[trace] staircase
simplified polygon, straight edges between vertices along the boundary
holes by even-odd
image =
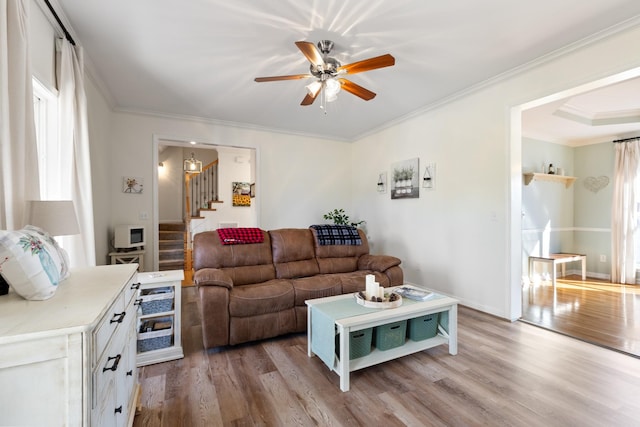
[[[185,266],[185,256],[186,228],[184,222],[176,222],[174,223],[160,223],[158,240],[159,244],[159,270],[184,270]]]

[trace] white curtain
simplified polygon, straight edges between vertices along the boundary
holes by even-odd
[[[65,39],[59,39],[57,43],[57,75],[59,95],[60,139],[61,158],[69,160],[69,167],[63,169],[61,176],[61,188],[68,189],[69,194],[64,194],[63,198],[73,200],[78,218],[81,234],[77,236],[66,236],[63,244],[69,254],[71,265],[75,267],[92,266],[96,265],[93,213],[93,204],[86,96],[84,89],[84,72],[81,48],[75,47]]]
[[[39,199],[38,163],[33,107],[32,71],[29,57],[28,34],[28,14],[29,0],[0,0],[0,229],[20,229],[26,222],[26,201]]]
[[[640,144],[638,140],[615,143],[614,185],[613,190],[612,215],[612,271],[611,278],[613,283],[635,284],[635,260],[634,235],[637,227],[636,208],[636,180],[640,163]]]

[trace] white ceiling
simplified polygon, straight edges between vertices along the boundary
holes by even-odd
[[[572,146],[578,146],[614,140],[634,136],[640,136],[640,78],[635,78],[582,93],[555,101],[523,112],[522,117],[523,136],[539,140]]]
[[[435,1],[427,0],[182,0],[57,0],[51,2],[70,26],[72,34],[84,48],[89,70],[108,92],[109,100],[116,109],[203,118],[275,130],[346,140],[353,140],[401,119],[484,81],[570,44],[581,40],[640,14],[640,1],[634,0],[482,0]],[[343,91],[324,115],[317,102],[307,107],[300,106],[308,80],[255,83],[254,77],[308,73],[309,63],[293,43],[302,40],[314,42],[327,38],[336,42],[332,55],[345,64],[388,53],[396,58],[395,66],[352,75],[352,81],[376,93],[377,97],[367,102]],[[571,106],[587,112],[640,108],[637,104],[604,107],[591,105],[592,97],[571,98]],[[541,121],[525,117],[524,124]],[[549,116],[549,111],[539,110],[536,114]],[[539,134],[546,130],[532,129],[531,134]]]

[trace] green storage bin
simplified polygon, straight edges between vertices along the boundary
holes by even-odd
[[[405,320],[375,327],[375,347],[380,350],[384,351],[404,345],[406,337],[407,321]]]
[[[413,341],[419,341],[435,337],[437,333],[438,322],[439,318],[439,313],[433,313],[435,314],[426,315],[415,318],[409,320],[408,331],[408,337]]]
[[[350,342],[349,346],[350,360],[356,359],[370,354],[372,345],[373,328],[368,328],[350,333]],[[336,355],[339,356],[340,348],[339,335],[336,335],[335,343]]]

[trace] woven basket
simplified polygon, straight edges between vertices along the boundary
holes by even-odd
[[[384,351],[404,345],[406,337],[407,320],[400,321],[375,327],[375,342],[374,344],[377,349]]]
[[[173,320],[170,316],[163,318],[157,318],[144,320],[139,329],[137,340],[137,352],[145,352],[170,347],[173,342]],[[171,322],[171,327],[159,330],[153,330],[155,324],[160,322],[164,323]]]
[[[368,328],[350,333],[349,356],[350,361],[370,354],[372,346],[372,342],[373,328]],[[337,356],[340,350],[339,336],[336,336],[336,344],[335,346]]]
[[[148,291],[142,291],[140,297],[140,304],[142,315],[159,313],[171,311],[173,308],[174,296],[173,287],[163,287],[146,290]]]
[[[419,341],[435,337],[437,332],[439,313],[436,313],[428,315],[422,316],[415,318],[409,320],[407,335],[413,341]]]

